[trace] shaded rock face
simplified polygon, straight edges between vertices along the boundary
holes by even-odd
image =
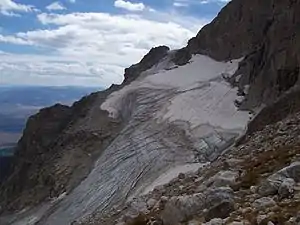
[[[217,60],[229,60],[235,58],[245,57],[241,63],[239,71],[235,75],[240,77],[237,84],[242,90],[245,85],[250,84],[249,92],[241,107],[246,108],[256,107],[261,103],[269,103],[273,101],[283,93],[298,83],[299,78],[300,50],[300,16],[298,12],[300,11],[300,2],[293,0],[273,0],[261,1],[257,0],[251,1],[234,0],[224,7],[216,18],[199,32],[196,37],[192,38],[186,48],[190,54],[194,54],[199,53],[208,55]]]
[[[148,54],[144,56],[142,60],[138,63],[126,69],[125,68],[125,73],[124,78],[125,76],[124,83],[124,84],[128,84],[139,76],[141,72],[145,71],[158,63],[165,57],[166,57],[170,49],[166,46],[160,46],[158,47],[152,48]]]
[[[250,135],[256,131],[262,130],[266,125],[275,123],[282,120],[288,116],[289,114],[293,114],[299,111],[300,111],[300,90],[296,89],[297,90],[292,90],[284,95],[277,101],[267,107],[263,108],[260,112],[248,125],[248,132],[246,132]]]
[[[14,164],[14,171],[13,178],[8,180],[8,182],[1,190],[1,195],[5,200],[9,200],[16,194],[26,189],[32,189],[39,183],[38,179],[43,175],[38,173],[39,164],[43,162],[45,158],[49,157],[53,152],[51,148],[52,143],[59,135],[68,123],[72,108],[58,104],[52,107],[43,109],[37,114],[30,117],[27,123],[26,128],[24,131],[23,136],[19,142],[16,152],[16,158]],[[48,178],[43,181],[46,185],[54,182],[54,181]]]
[[[179,50],[174,54],[172,61],[177,65],[180,66],[184,65],[189,62],[190,58],[191,60],[191,55],[189,50],[187,48],[183,48]]]
[[[95,157],[101,153],[101,147],[107,145],[119,125],[117,122],[107,119],[107,115],[94,105],[101,100],[106,93],[101,94],[93,94],[84,98],[70,107],[57,104],[51,107],[43,109],[37,114],[29,118],[22,137],[18,144],[16,151],[16,156],[13,163],[13,173],[1,186],[0,197],[2,205],[2,209],[10,209],[8,210],[20,209],[26,206],[34,205],[47,198],[53,198],[57,197],[64,192],[68,192],[80,182],[89,172]]]

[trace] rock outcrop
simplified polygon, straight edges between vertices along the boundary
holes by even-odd
[[[125,85],[136,79],[142,72],[147,70],[151,68],[153,66],[157,64],[165,57],[166,57],[170,49],[166,46],[160,46],[151,49],[148,54],[145,55],[142,60],[138,63],[133,65],[125,70],[123,86],[125,83]]]
[[[300,18],[299,14],[300,8],[300,2],[296,0],[270,0],[264,1],[256,0],[252,1],[234,0],[225,6],[215,19],[198,33],[196,37],[192,38],[182,55],[199,53],[208,55],[215,59],[223,61],[244,57],[244,59],[240,64],[240,68],[236,73],[236,85],[244,91],[244,85],[250,85],[246,98],[242,106],[244,108],[251,108],[259,106],[262,103],[271,103],[296,84],[299,84],[300,44],[300,29],[299,31]],[[185,57],[188,61],[190,57]]]
[[[18,144],[14,161],[13,173],[2,186],[0,192],[2,209],[14,210],[38,204],[43,200],[57,197],[64,192],[68,192],[74,188],[89,172],[96,157],[101,153],[101,149],[110,142],[119,127],[119,123],[108,118],[107,113],[101,111],[95,104],[100,104],[102,96],[98,94],[93,94],[75,103],[72,107],[58,105],[43,109],[37,114],[29,118],[22,137]]]

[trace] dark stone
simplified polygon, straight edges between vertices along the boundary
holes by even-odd
[[[0,156],[0,184],[1,186],[1,182],[10,174],[10,170],[13,159],[13,157],[4,157]]]
[[[205,220],[208,221],[209,221],[215,218],[219,218],[224,219],[228,217],[229,217],[230,213],[234,211],[234,203],[230,201],[223,201],[209,209],[205,216]]]
[[[175,52],[174,56],[172,60],[176,65],[181,66],[187,64],[191,58],[192,57],[191,54],[187,48],[183,48]]]
[[[156,64],[165,57],[166,57],[170,49],[166,46],[160,46],[151,49],[148,54],[145,55],[142,60],[138,63],[133,65],[125,70],[125,76],[124,74],[125,79],[124,80],[124,84],[127,84],[131,82],[137,78],[141,73],[141,72],[145,71],[149,69]]]

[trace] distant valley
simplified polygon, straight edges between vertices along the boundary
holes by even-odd
[[[21,136],[28,117],[34,114],[42,108],[50,106],[57,103],[68,105],[72,104],[80,99],[84,96],[96,91],[102,90],[104,88],[76,87],[16,87],[0,86],[0,183],[8,173],[14,152],[14,148]]]
[[[100,87],[53,87],[11,86],[0,86],[0,148],[8,144],[16,143],[20,137],[23,129],[29,116],[35,113],[40,109],[58,103],[70,105],[84,96],[96,91],[104,89]]]

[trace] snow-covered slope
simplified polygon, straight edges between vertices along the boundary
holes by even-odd
[[[205,163],[211,161],[232,143],[234,139],[244,131],[249,118],[248,112],[236,110],[234,102],[237,98],[237,90],[231,87],[223,78],[234,73],[237,69],[239,60],[234,60],[230,62],[218,62],[202,55],[195,55],[187,65],[179,67],[171,63],[172,52],[158,64],[144,72],[134,81],[108,96],[107,100],[98,107],[109,112],[111,117],[121,117],[126,123],[124,128],[96,162],[94,168],[87,178],[72,192],[64,198],[53,207],[37,216],[36,220],[42,217],[40,224],[47,225],[64,225],[76,220],[80,220],[96,210],[100,214],[105,215],[114,207],[122,205],[128,200],[152,188],[153,182],[164,174],[172,174],[172,168],[186,168],[185,165],[193,163]]]
[[[235,106],[233,101],[237,99],[237,90],[233,89],[228,83],[223,80],[222,75],[231,75],[236,71],[239,60],[235,60],[227,63],[215,61],[206,56],[200,55],[195,55],[192,59],[189,64],[180,67],[174,66],[170,63],[165,63],[170,59],[166,58],[161,64],[165,65],[165,69],[159,65],[143,73],[139,79],[119,91],[114,93],[101,105],[101,109],[106,110],[113,116],[116,117],[123,113],[124,109],[122,104],[127,97],[134,92],[143,88],[147,88],[165,90],[173,90],[175,96],[169,98],[169,103],[156,112],[156,117],[162,121],[168,121],[172,122],[180,120],[189,122],[192,127],[194,128],[204,124],[209,124],[215,127],[220,127],[226,129],[243,129],[248,118],[247,112],[238,111]]]
[[[173,65],[168,57],[163,60],[160,64],[141,74],[141,76],[135,81],[121,90],[112,94],[101,106],[101,109],[109,111],[112,117],[116,117],[121,116],[130,117],[132,112],[134,113],[137,107],[140,108],[145,104],[140,105],[133,99],[140,91],[146,89],[151,90],[152,94],[158,91],[165,93],[163,99],[151,103],[158,108],[151,116],[154,122],[158,124],[168,123],[175,124],[181,128],[193,141],[195,149],[202,148],[212,150],[216,144],[219,148],[226,142],[243,131],[249,118],[249,113],[245,111],[239,111],[234,104],[235,100],[239,98],[237,95],[237,89],[231,87],[223,78],[223,76],[230,76],[236,71],[240,60],[235,60],[228,62],[218,62],[206,56],[200,55],[195,55],[187,65],[179,67]],[[131,97],[131,101],[127,100]]]

